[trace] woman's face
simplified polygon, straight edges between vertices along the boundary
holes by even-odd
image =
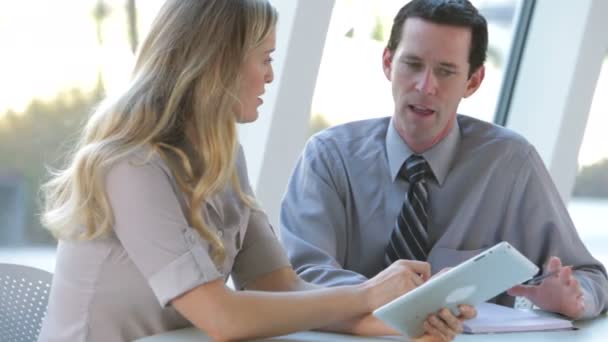
[[[238,121],[242,123],[252,122],[256,120],[258,116],[258,107],[264,102],[260,97],[265,93],[265,85],[271,82],[274,77],[273,73],[271,53],[275,50],[276,36],[274,28],[263,41],[262,43],[248,52],[241,67],[241,80],[239,92],[239,98],[241,105],[239,112],[240,116]]]

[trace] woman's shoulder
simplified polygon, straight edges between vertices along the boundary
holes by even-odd
[[[125,152],[123,155],[117,157],[115,161],[109,168],[107,174],[107,179],[119,179],[127,182],[135,177],[140,178],[148,178],[152,181],[163,179],[173,179],[172,174],[167,164],[160,155],[154,148],[147,146],[141,146]]]

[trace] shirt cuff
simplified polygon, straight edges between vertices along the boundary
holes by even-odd
[[[224,277],[217,269],[205,247],[207,244],[203,242],[197,232],[192,229],[187,229],[184,234],[190,249],[178,258],[155,273],[148,280],[149,284],[163,308],[173,299],[203,284]]]
[[[583,315],[576,320],[582,320],[591,319],[597,317],[598,313],[598,308],[599,304],[596,298],[590,288],[593,288],[590,279],[584,276],[576,275],[574,276],[578,281],[580,285],[583,296],[584,308]]]

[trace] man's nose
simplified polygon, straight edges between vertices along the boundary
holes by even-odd
[[[435,95],[437,87],[437,82],[435,77],[431,69],[426,69],[421,73],[416,85],[416,90],[424,94],[429,95]]]

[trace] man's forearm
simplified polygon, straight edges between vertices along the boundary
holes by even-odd
[[[356,285],[365,282],[368,278],[354,271],[344,269],[325,264],[323,265],[316,265],[305,269],[298,272],[301,278],[308,282],[327,287],[351,285]]]

